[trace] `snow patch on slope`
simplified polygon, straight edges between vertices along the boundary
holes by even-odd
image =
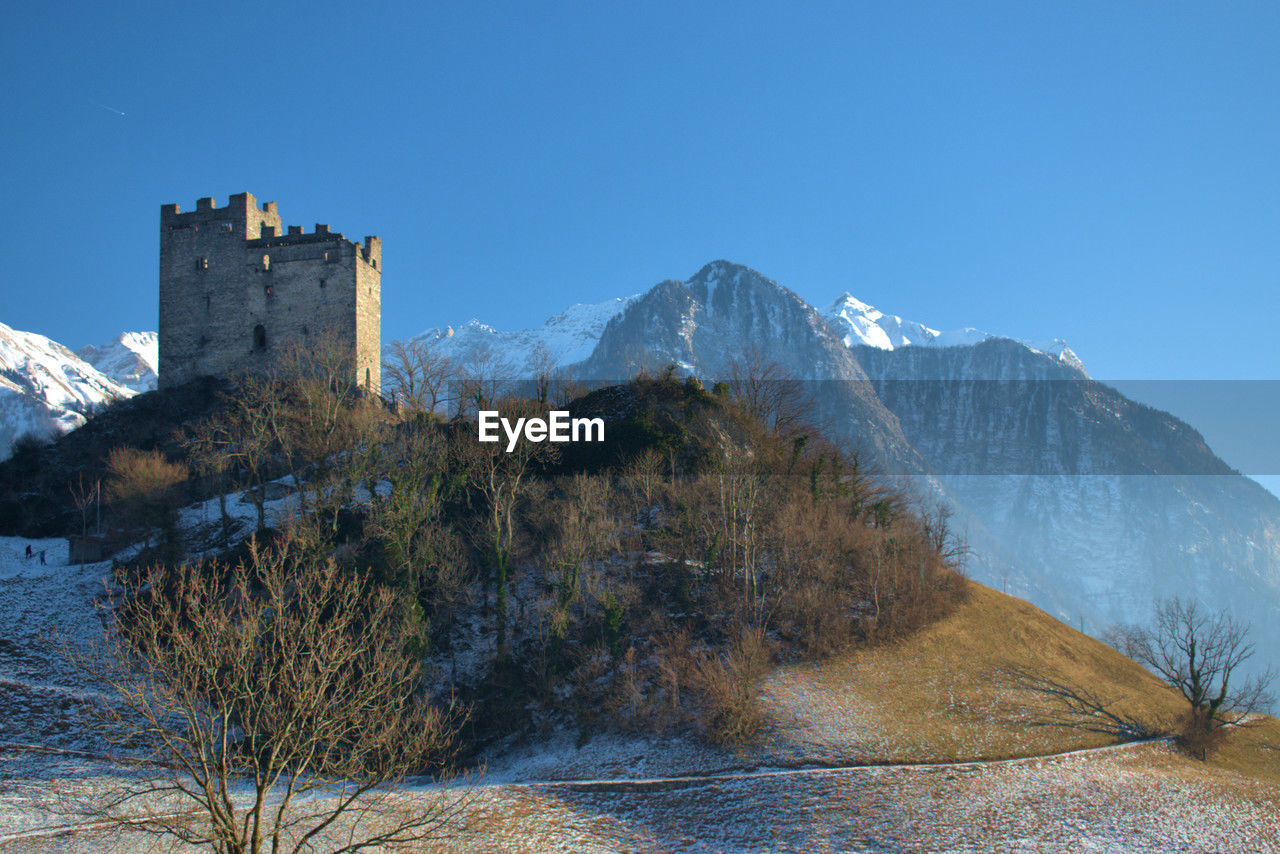
[[[109,343],[98,346],[88,346],[78,350],[77,355],[106,376],[138,393],[155,390],[158,373],[158,335],[154,332],[125,332]]]
[[[455,329],[451,327],[429,329],[411,340],[424,340],[438,345],[441,355],[462,366],[477,360],[494,357],[509,365],[515,374],[530,374],[542,366],[540,362],[549,359],[554,366],[564,366],[584,360],[590,355],[609,320],[623,311],[639,295],[593,304],[576,304],[547,320],[542,326],[513,331],[501,331],[474,319]]]
[[[0,322],[0,458],[8,456],[14,440],[26,433],[51,438],[81,426],[97,409],[116,400],[133,396],[136,391],[107,376],[64,346],[42,335],[16,330]]]
[[[905,320],[899,316],[887,314],[845,292],[823,312],[825,319],[849,347],[868,346],[883,350],[893,350],[910,346],[946,347],[971,346],[991,338],[1002,337],[970,327],[949,331],[939,331],[918,322]],[[1086,371],[1083,363],[1061,338],[1045,343],[1017,341],[1033,350],[1052,357],[1082,372]]]
[[[964,346],[978,343],[992,336],[977,329],[967,328],[950,332],[941,332],[914,321],[908,321],[896,315],[889,315],[857,299],[847,292],[831,304],[824,313],[825,318],[844,339],[846,346],[866,345],[885,350],[892,350],[906,346]]]

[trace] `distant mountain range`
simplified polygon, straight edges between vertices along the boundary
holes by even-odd
[[[845,293],[821,313],[780,284],[742,266],[715,261],[684,281],[663,281],[638,297],[597,307],[575,307],[557,318],[557,329],[572,315],[590,318],[574,353],[581,353],[604,314],[611,312],[590,355],[566,368],[584,379],[613,379],[670,365],[705,378],[722,377],[730,362],[750,350],[814,387],[823,421],[925,502],[950,506],[972,549],[967,569],[980,581],[1023,597],[1096,635],[1115,622],[1147,622],[1156,597],[1191,596],[1252,622],[1261,660],[1280,661],[1280,500],[1218,458],[1195,429],[1167,413],[1142,405],[1091,379],[1079,357],[1063,342],[1020,342],[972,329],[944,332],[876,310]],[[487,333],[444,345],[448,355],[481,340],[500,350],[499,333]],[[535,329],[516,334],[526,349],[543,334]]]
[[[45,440],[81,426],[90,415],[112,402],[156,387],[157,338],[154,332],[124,333],[110,343],[82,349],[78,354],[42,335],[14,330],[0,322],[0,458],[6,457],[14,441],[25,434]]]
[[[467,366],[483,362],[501,362],[509,373],[528,376],[546,364],[568,365],[587,359],[595,347],[607,323],[638,297],[614,298],[598,304],[576,304],[549,319],[540,327],[515,331],[500,331],[474,318],[456,328],[450,326],[429,329],[411,339],[429,342],[438,348],[440,353],[459,365]]]
[[[879,311],[845,292],[820,312],[787,288],[748,268],[719,260],[684,281],[665,281],[636,296],[569,308],[540,327],[505,333],[475,320],[454,328],[431,329],[419,336],[460,365],[504,366],[515,377],[551,363],[583,379],[608,380],[675,365],[682,372],[714,380],[748,350],[810,386],[824,424],[925,503],[947,504],[971,546],[968,570],[977,580],[1025,598],[1095,635],[1113,622],[1145,622],[1156,596],[1191,595],[1252,622],[1262,659],[1280,660],[1280,501],[1218,458],[1194,429],[1167,413],[1141,405],[1089,377],[1084,365],[1064,342],[1021,342],[970,329],[944,332]],[[128,333],[110,344],[74,353],[44,337],[0,327],[0,453],[21,432],[74,429],[98,405],[155,386],[155,335]]]

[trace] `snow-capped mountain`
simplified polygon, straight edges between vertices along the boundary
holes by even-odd
[[[528,376],[546,367],[562,367],[584,360],[590,355],[608,322],[638,297],[614,298],[598,304],[576,304],[546,321],[542,326],[514,331],[500,331],[475,319],[455,328],[449,327],[429,329],[412,339],[429,341],[437,345],[439,354],[463,368],[474,366],[492,370],[500,362],[505,371],[517,376]]]
[[[863,345],[885,350],[892,350],[907,346],[962,346],[975,344],[992,336],[977,329],[966,328],[950,332],[941,332],[914,321],[903,320],[900,316],[886,314],[845,292],[826,309],[824,316],[832,327],[843,339],[846,346]]]
[[[849,347],[865,346],[890,351],[909,346],[926,347],[946,347],[971,346],[999,336],[970,327],[949,331],[939,331],[916,321],[905,320],[899,316],[886,314],[845,292],[825,310],[824,317]],[[1035,351],[1043,353],[1083,372],[1085,366],[1062,339],[1054,339],[1046,344],[1019,340],[1019,343]]]
[[[26,433],[46,440],[78,427],[97,409],[115,400],[132,396],[137,392],[106,375],[62,345],[42,335],[17,330],[0,323],[0,458],[7,457],[14,441]]]
[[[154,332],[125,332],[111,342],[100,346],[87,346],[76,352],[79,357],[116,382],[139,393],[156,389],[158,358],[158,335]]]
[[[642,366],[657,370],[671,363],[708,379],[720,375],[727,363],[752,348],[802,380],[835,380],[815,384],[827,425],[872,454],[881,467],[906,474],[906,484],[927,501],[949,502],[973,549],[969,570],[980,581],[1019,595],[1096,634],[1115,621],[1146,622],[1157,597],[1187,596],[1253,623],[1259,649],[1280,650],[1280,628],[1273,618],[1280,601],[1280,501],[1218,458],[1194,429],[1169,414],[1136,403],[1090,378],[1073,352],[1061,341],[1039,346],[968,330],[948,335],[883,313],[845,296],[822,318],[791,291],[749,269],[716,261],[685,282],[661,282],[609,322],[593,355],[578,367],[580,377],[620,378]]]
[[[920,471],[924,464],[907,443],[892,414],[885,409],[849,349],[816,311],[790,290],[746,267],[718,260],[705,266],[686,281],[666,280],[632,302],[608,323],[591,357],[571,369],[576,376],[593,382],[626,380],[642,369],[658,372],[672,364],[687,373],[707,379],[728,378],[736,361],[745,359],[779,365],[787,375],[801,382],[821,422],[845,424],[856,446],[891,470]]]

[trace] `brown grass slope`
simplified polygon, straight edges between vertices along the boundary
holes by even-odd
[[[1054,722],[1059,708],[1045,697],[1019,689],[1006,675],[1010,668],[1019,668],[1092,691],[1115,711],[1153,728],[1173,730],[1183,710],[1183,700],[1138,664],[1112,648],[1065,625],[1029,603],[970,581],[968,598],[949,616],[900,642],[854,652],[822,663],[779,667],[766,681],[763,692],[771,750],[793,760],[860,763],[943,762],[1016,758],[1115,744],[1116,737]],[[1210,763],[1280,784],[1280,723],[1265,717],[1256,727],[1232,732]]]

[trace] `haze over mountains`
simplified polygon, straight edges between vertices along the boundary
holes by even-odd
[[[786,288],[745,267],[716,261],[683,282],[666,281],[616,307],[590,356],[569,369],[589,379],[627,377],[643,366],[658,371],[670,363],[699,376],[716,377],[749,348],[817,387],[823,419],[889,470],[899,472],[923,502],[947,502],[972,547],[968,568],[977,580],[1026,598],[1096,635],[1115,622],[1146,622],[1156,597],[1192,596],[1253,623],[1261,660],[1280,647],[1280,630],[1273,618],[1280,601],[1280,500],[1215,456],[1198,432],[1177,418],[1133,401],[1089,377],[1081,361],[1064,342],[1024,343],[969,329],[946,333],[878,311],[845,293],[821,314]],[[440,339],[444,352],[454,358],[501,344],[498,333],[468,325],[466,333]],[[593,331],[603,312],[581,305],[556,318],[559,335],[568,316],[587,317]]]
[[[748,268],[722,261],[707,265],[685,281],[664,281],[638,296],[570,307],[538,328],[501,332],[478,322],[422,333],[444,355],[462,365],[503,365],[515,376],[552,363],[585,379],[618,379],[675,364],[683,372],[716,379],[749,349],[810,386],[824,422],[886,471],[897,474],[922,503],[947,503],[972,547],[967,569],[977,580],[1029,600],[1095,635],[1116,622],[1145,622],[1157,596],[1190,595],[1252,623],[1262,660],[1280,647],[1280,501],[1218,458],[1194,429],[1169,414],[1138,404],[1091,378],[1065,342],[1024,343],[969,329],[946,333],[881,312],[845,293],[820,312],[788,289]],[[98,405],[154,386],[155,334],[125,334],[111,344],[74,354],[49,339],[0,326],[0,453],[25,430],[61,431],[75,427]]]

